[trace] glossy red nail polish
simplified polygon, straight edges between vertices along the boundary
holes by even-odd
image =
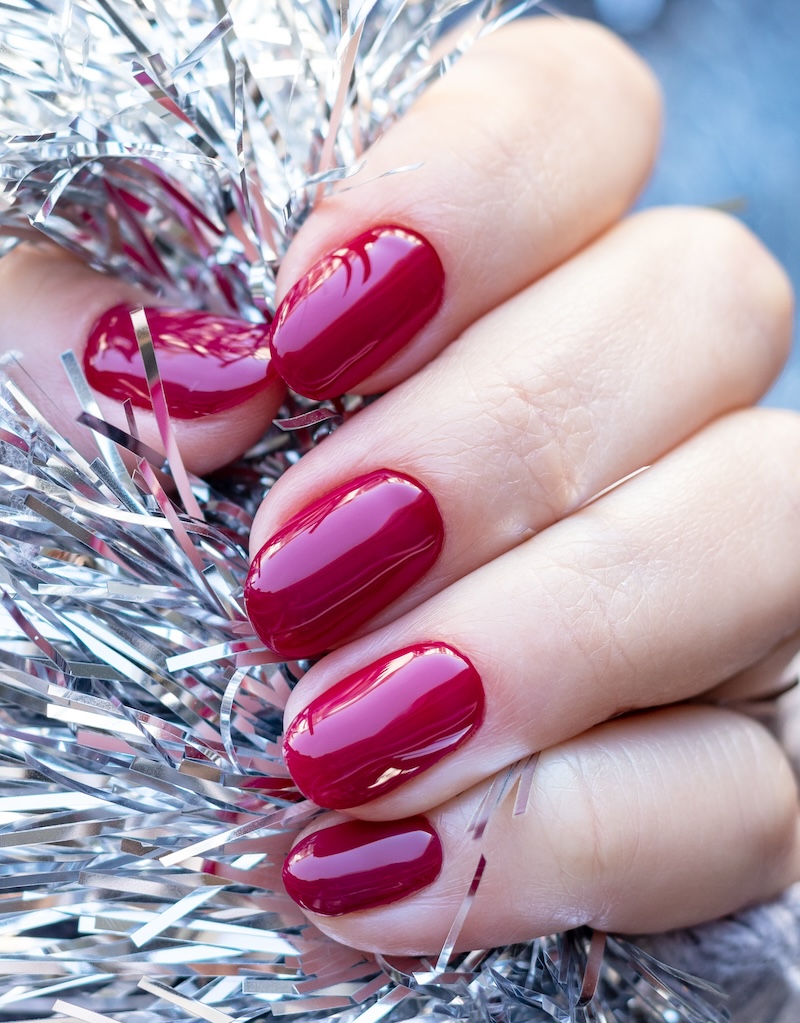
[[[179,419],[191,419],[228,410],[257,394],[278,377],[268,352],[268,324],[254,324],[235,318],[198,311],[163,308],[147,308],[146,315],[170,413]],[[88,382],[94,390],[120,401],[128,399],[138,407],[150,409],[151,403],[143,365],[130,317],[131,307],[120,305],[106,311],[91,328],[84,356],[84,368]]]
[[[310,657],[331,648],[393,601],[425,574],[437,559],[443,542],[443,523],[433,497],[420,483],[396,471],[383,469],[361,476],[323,495],[294,516],[260,550],[251,564],[245,586],[245,604],[252,626],[265,645],[284,658]]]
[[[480,677],[468,660],[447,645],[434,643],[408,647],[349,676],[319,696],[293,720],[284,737],[285,761],[296,784],[307,797],[329,809],[347,809],[384,795],[424,771],[463,744],[477,730],[484,713],[484,692]]]
[[[304,909],[326,916],[335,916],[385,905],[398,901],[428,886],[440,874],[442,863],[442,846],[437,834],[425,818],[418,816],[398,821],[380,822],[348,821],[316,832],[305,838],[292,850],[284,864],[283,879],[288,895]]]
[[[367,231],[324,258],[294,285],[279,307],[272,328],[270,345],[278,372],[297,393],[319,400],[347,393],[405,346],[438,311],[444,292],[444,269],[434,249],[420,234],[392,224]]]

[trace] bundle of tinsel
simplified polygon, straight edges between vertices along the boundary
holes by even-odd
[[[139,1023],[191,1020],[231,1023],[273,1016],[355,1023],[415,1018],[581,1023],[721,1023],[727,1016],[719,991],[663,964],[629,940],[581,931],[539,939],[527,945],[452,954],[452,941],[437,960],[390,960],[338,945],[311,926],[281,888],[281,862],[294,837],[317,811],[293,787],[280,755],[281,708],[306,665],[268,663],[241,610],[250,517],[272,483],[338,422],[341,411],[294,401],[259,445],[212,483],[192,477],[140,440],[134,416],[126,432],[105,423],[70,353],[64,369],[82,407],[83,442],[58,434],[36,389],[25,386],[25,357],[0,387],[0,971],[0,1018]],[[536,3],[461,8],[464,0],[368,0],[356,5],[316,0],[12,0],[0,5],[0,252],[43,235],[101,269],[139,283],[177,304],[229,311],[256,321],[272,311],[275,274],[294,232],[324,192],[358,169],[365,147],[476,39]],[[442,24],[465,14],[443,51]],[[165,472],[175,480],[171,497],[162,487]],[[227,230],[231,214],[242,223],[236,235]]]

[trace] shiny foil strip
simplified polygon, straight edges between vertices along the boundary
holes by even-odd
[[[280,886],[281,863],[295,836],[319,811],[293,787],[280,755],[282,709],[306,664],[270,664],[241,611],[247,539],[254,511],[275,480],[361,404],[358,398],[321,406],[292,398],[269,434],[244,459],[210,482],[191,477],[170,449],[171,497],[163,488],[164,457],[141,442],[130,406],[127,432],[103,422],[73,354],[65,353],[64,371],[84,410],[74,428],[92,436],[97,454],[87,457],[61,436],[20,371],[0,380],[0,1020],[243,1023],[272,1016],[354,1023],[431,1018],[518,1023],[723,1023],[720,992],[666,967],[623,939],[578,930],[511,948],[452,953],[486,863],[481,856],[439,959],[385,959],[336,944],[310,924]],[[535,0],[467,5],[461,0],[332,3],[316,0],[8,0],[0,5],[0,253],[43,235],[101,269],[139,283],[172,302],[260,319],[273,311],[274,280],[283,253],[316,200],[358,169],[365,147],[477,38],[537,4]],[[533,758],[511,769],[491,787],[470,828],[481,836],[502,799],[524,813],[537,763]],[[168,449],[172,431],[164,409],[158,426]],[[146,367],[153,395],[161,389],[152,359]],[[444,46],[440,32],[462,18]]]
[[[139,283],[177,304],[195,305],[257,318],[272,306],[276,270],[293,235],[321,194],[359,168],[362,153],[432,79],[441,74],[477,37],[538,2],[491,0],[471,9],[445,46],[439,40],[442,23],[469,9],[463,0],[329,2],[282,0],[151,0],[12,0],[0,9],[0,253],[23,239],[47,236],[100,268]]]

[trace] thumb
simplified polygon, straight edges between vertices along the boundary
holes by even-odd
[[[14,250],[0,262],[0,353],[17,352],[20,359],[8,372],[44,410],[53,423],[84,454],[91,448],[90,435],[74,423],[82,408],[66,384],[59,357],[67,348],[76,351],[106,421],[127,430],[127,422],[122,403],[128,398],[134,407],[141,440],[157,450],[163,449],[149,396],[145,372],[131,323],[130,311],[139,306],[145,307],[172,424],[186,467],[198,475],[220,467],[242,453],[264,433],[283,399],[284,386],[268,359],[267,326],[202,311],[170,308],[137,287],[93,271],[76,258],[50,246],[25,245]]]

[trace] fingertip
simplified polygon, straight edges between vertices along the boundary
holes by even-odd
[[[367,154],[365,167],[317,206],[292,243],[282,263],[277,282],[278,311],[275,353],[292,388],[319,401],[349,391],[371,394],[387,390],[410,376],[481,316],[558,265],[610,225],[629,207],[645,182],[656,154],[660,127],[660,98],[655,80],[642,61],[610,33],[586,23],[534,17],[480,39],[450,73],[434,84]],[[373,295],[359,305],[373,309],[375,321],[365,331],[360,317],[342,309],[343,279],[360,274],[363,240],[385,229],[382,225],[396,225],[424,241],[418,274],[408,273],[408,261],[394,273],[391,303],[376,302]],[[401,312],[402,330],[395,321],[394,311]],[[379,321],[391,311],[389,327]]]
[[[280,374],[295,392],[315,400],[330,399],[351,390],[401,350],[437,313],[444,297],[445,272],[436,250],[420,233],[392,224],[368,229],[324,257],[300,278],[281,302],[270,332],[271,354]]]
[[[430,885],[438,876],[442,867],[442,846],[438,834],[425,817],[412,817],[400,821],[370,822],[342,820],[305,834],[294,846],[284,864],[283,879],[288,894],[305,911],[327,918],[356,914],[391,905]]]

